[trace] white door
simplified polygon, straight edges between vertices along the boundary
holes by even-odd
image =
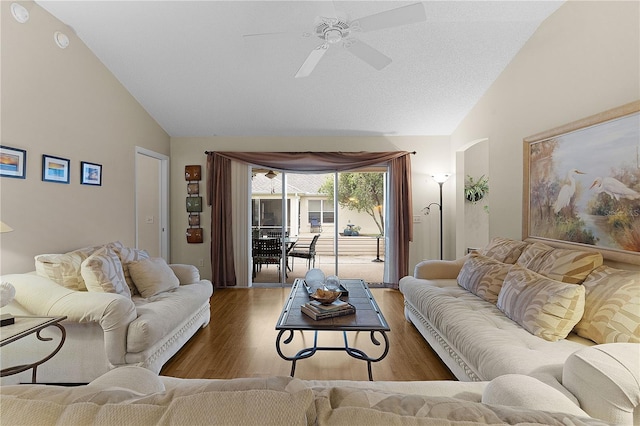
[[[142,148],[136,147],[136,156],[136,247],[147,251],[151,257],[162,257],[169,262],[168,228],[168,157]]]

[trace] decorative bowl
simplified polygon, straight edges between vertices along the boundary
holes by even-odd
[[[309,297],[323,304],[330,304],[337,300],[342,293],[339,291],[334,291],[322,289],[318,289],[313,293]]]

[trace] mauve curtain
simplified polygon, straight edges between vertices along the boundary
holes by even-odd
[[[207,185],[207,204],[212,207],[211,234],[211,248],[212,282],[215,287],[236,286],[235,268],[233,254],[231,191],[231,160],[220,156],[208,154],[207,159],[207,175],[206,179]]]
[[[394,223],[388,224],[398,231],[393,233],[391,244],[395,245],[397,256],[391,260],[395,263],[391,269],[394,273],[389,279],[396,284],[400,277],[408,275],[409,247],[413,232],[412,219],[411,173],[410,152],[402,151],[393,152],[207,152],[207,204],[212,207],[211,242],[212,278],[215,287],[219,287],[236,285],[233,257],[233,245],[231,229],[232,214],[230,206],[231,169],[229,161],[233,160],[256,166],[287,172],[335,172],[356,170],[360,168],[384,164],[389,166],[389,183],[392,187],[389,200],[390,205],[395,207]]]

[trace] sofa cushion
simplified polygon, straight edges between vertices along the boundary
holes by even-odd
[[[80,291],[87,290],[81,272],[81,266],[83,261],[103,246],[91,246],[79,249],[63,254],[44,254],[35,256],[35,268],[38,275],[50,279],[58,284],[73,290]]]
[[[118,256],[109,246],[105,246],[94,253],[82,262],[81,271],[86,286],[89,291],[112,293],[120,294],[129,297],[131,296],[129,289],[125,281],[122,266]]]
[[[136,306],[137,318],[130,323],[127,332],[127,353],[137,353],[149,350],[157,343],[161,341],[168,335],[180,335],[182,329],[188,326],[188,321],[208,302],[208,298],[211,294],[211,284],[207,281],[200,281],[195,283],[178,287],[147,298],[137,296],[131,297]]]
[[[517,264],[554,280],[574,284],[582,283],[589,273],[594,269],[603,264],[603,258],[601,253],[597,252],[573,250],[569,249],[557,249],[541,243],[536,242],[525,247],[521,255],[517,260]]]
[[[138,294],[128,268],[130,262],[146,259],[150,257],[146,251],[138,249],[126,247],[119,240],[110,244],[114,249],[120,258],[123,268],[125,279],[132,295]]]
[[[458,276],[457,281],[459,285],[479,297],[491,303],[496,303],[505,278],[512,265],[495,260],[489,257],[477,254],[472,254],[465,262]]]
[[[513,240],[501,237],[494,237],[487,246],[480,250],[480,254],[494,259],[500,262],[511,264],[515,263],[528,243],[523,241]]]
[[[552,377],[556,381],[561,381],[563,363],[570,354],[590,343],[589,340],[574,336],[581,342],[565,339],[555,342],[550,342],[533,335],[503,314],[496,306],[481,299],[457,285],[456,279],[440,280],[424,280],[411,277],[405,277],[400,280],[399,287],[405,298],[405,309],[411,315],[411,319],[422,332],[433,334],[446,353],[450,354],[456,363],[472,369],[476,380],[490,380],[507,373]]]
[[[163,258],[149,258],[128,263],[128,268],[132,279],[136,288],[142,297],[148,298],[162,292],[178,287],[180,283],[174,272],[167,264]]]
[[[531,333],[550,341],[555,341],[565,338],[581,318],[584,311],[584,286],[562,283],[545,277],[515,264],[509,272],[506,277],[498,298],[497,307],[509,317]]]
[[[603,424],[587,416],[579,417],[566,413],[553,413],[518,407],[510,407],[499,405],[490,405],[447,397],[436,397],[399,393],[390,393],[372,390],[338,387],[316,391],[316,408],[318,419],[317,424],[324,425],[346,426],[361,425],[428,425],[519,424],[568,425]]]
[[[601,266],[589,274],[583,285],[585,289],[585,310],[582,318],[575,328],[577,334],[600,344],[622,342],[640,343],[640,272],[619,270],[606,266]]]
[[[2,390],[1,400],[3,424],[80,424],[154,425],[158,424],[195,425],[213,424],[224,425],[312,425],[315,419],[315,407],[313,401],[313,391],[296,379],[286,378],[251,379],[236,379],[220,381],[211,380],[211,386],[201,386],[199,391],[183,392],[179,389],[145,395],[134,395],[118,403],[108,403],[98,392],[91,396],[86,393],[89,386],[70,388],[49,387],[41,385],[11,386]],[[62,401],[57,394],[62,393],[68,394]],[[113,388],[107,393],[116,392]]]

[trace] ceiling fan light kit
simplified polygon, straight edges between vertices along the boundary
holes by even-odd
[[[296,78],[306,77],[310,75],[318,64],[330,46],[341,43],[344,48],[357,57],[377,70],[381,70],[391,63],[392,59],[373,47],[354,37],[352,32],[367,32],[426,21],[426,14],[422,3],[416,3],[367,16],[356,20],[350,21],[336,13],[336,17],[316,17],[313,33],[324,42],[312,50],[295,75]],[[250,34],[244,35],[245,39],[260,38],[271,38],[284,36],[288,34],[279,32],[277,33],[268,33]],[[309,37],[309,33],[305,32],[302,37]]]

